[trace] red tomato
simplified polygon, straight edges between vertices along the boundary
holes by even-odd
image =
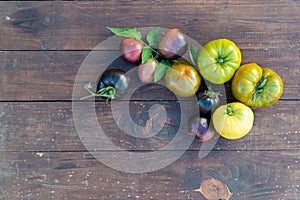
[[[168,59],[171,60],[179,58],[179,57],[184,55],[187,50],[187,46],[188,46],[187,42],[183,34],[176,28],[169,30],[161,40],[159,44],[159,49],[162,55]]]
[[[144,47],[144,46],[141,41],[137,40],[133,38],[126,38],[121,42],[120,47],[120,49],[122,56],[124,60],[130,63],[137,63],[141,61],[141,57],[142,51]]]

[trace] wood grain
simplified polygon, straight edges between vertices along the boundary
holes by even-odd
[[[167,2],[163,1],[125,1],[121,2],[115,0],[111,1],[87,2],[31,2],[27,3],[11,2],[1,3],[0,15],[2,19],[1,26],[1,40],[0,44],[1,50],[79,50],[90,50],[111,35],[106,29],[107,26],[124,27],[124,22],[130,27],[153,27],[157,26],[167,28],[177,27],[203,45],[213,39],[226,37],[235,41],[241,48],[256,49],[260,48],[267,49],[290,49],[299,50],[299,11],[299,2],[290,0],[278,1],[262,1],[258,2],[238,1],[234,2],[214,1],[208,2],[203,0],[199,1],[192,1],[188,0]]]
[[[180,0],[170,1],[102,0],[100,1],[13,1],[0,2],[0,199],[181,199],[205,199],[197,190],[202,180],[212,177],[219,180],[228,186],[233,195],[231,199],[299,199],[300,193],[299,187],[300,177],[299,158],[300,142],[299,138],[300,128],[300,78],[300,2],[296,0],[228,1]],[[77,100],[86,94],[82,87],[90,80],[94,85],[100,72],[107,67],[118,67],[127,70],[135,66],[126,64],[120,57],[118,49],[121,38],[115,37],[111,40],[112,34],[105,27],[114,27],[149,27],[178,28],[201,45],[218,38],[227,38],[232,40],[240,47],[243,57],[242,63],[256,62],[263,67],[270,67],[282,77],[285,86],[283,95],[277,104],[265,109],[254,109],[255,119],[253,128],[249,134],[242,139],[230,141],[219,137],[212,148],[195,141],[190,146],[183,156],[169,166],[154,172],[139,174],[131,174],[115,170],[104,165],[92,155],[87,146],[96,142],[93,136],[83,141],[75,126],[73,102],[81,103],[86,110],[82,115],[82,123],[89,124],[88,118],[94,111],[86,106],[94,102]],[[172,93],[160,85],[147,85],[138,89],[129,100],[130,115],[135,122],[141,125],[149,124],[149,110],[152,105],[160,104],[165,106],[168,115],[162,131],[155,136],[148,139],[139,139],[125,134],[116,124],[111,112],[111,105],[99,99],[95,103],[97,120],[106,133],[107,138],[122,149],[134,153],[154,151],[163,147],[172,140],[180,122],[180,104],[190,101],[178,101]],[[91,52],[96,51],[104,55],[101,59],[95,57],[86,63],[91,67],[78,77],[82,65]],[[234,101],[230,91],[230,81],[220,87],[224,93],[223,101]],[[100,153],[108,152],[112,149],[103,147],[95,150]],[[186,112],[192,111],[194,106],[188,105]],[[115,55],[117,59],[110,61],[110,55]],[[119,108],[118,112],[124,113],[126,108]],[[121,125],[131,130],[126,123]],[[171,151],[174,152],[183,150],[178,148]],[[122,162],[112,158],[112,162]]]
[[[86,83],[91,82],[95,84],[100,76],[94,73],[99,73],[107,68],[112,68],[116,67],[121,69],[128,70],[136,66],[127,63],[119,56],[119,51],[110,51],[98,52],[102,57],[98,59],[88,57],[90,52],[88,51],[9,51],[0,52],[1,83],[0,98],[3,101],[14,101],[18,100],[33,101],[58,100],[72,100],[72,94],[73,90],[82,90],[82,96],[86,95],[85,91],[83,88]],[[254,58],[257,63],[263,67],[268,67],[275,71],[282,77],[285,88],[281,99],[295,99],[300,98],[300,83],[299,79],[300,71],[300,56],[296,52],[288,51],[283,60],[279,55],[283,52],[270,51],[268,55],[263,49],[256,51],[244,51],[244,63],[254,62]],[[174,95],[162,86],[148,86],[138,89],[131,100],[175,100]],[[223,98],[232,98],[230,87],[230,81],[225,86],[220,88],[221,92],[226,92],[226,97],[224,93]],[[87,66],[85,72],[78,73],[86,59],[95,64],[90,66],[90,70]],[[112,61],[106,56],[111,54],[115,55],[117,59]],[[76,78],[83,81],[78,81],[74,84]],[[131,78],[136,79],[136,77]]]
[[[72,110],[72,104],[69,102],[53,102],[47,103],[43,102],[21,103],[1,103],[1,126],[0,130],[1,138],[1,151],[85,151],[86,149],[82,143],[76,130]],[[270,108],[264,109],[254,109],[255,119],[253,130],[245,137],[235,141],[230,141],[220,138],[214,147],[214,150],[222,150],[226,151],[235,150],[272,150],[276,151],[285,150],[291,150],[298,151],[300,147],[299,135],[300,131],[299,122],[300,102],[281,101]],[[163,105],[167,110],[168,115],[164,128],[156,137],[145,140],[141,140],[130,137],[121,130],[116,123],[112,115],[110,104],[103,102],[97,102],[96,107],[96,113],[100,125],[107,136],[111,140],[117,145],[128,150],[156,150],[168,144],[178,130],[180,119],[180,102],[156,101],[147,102],[141,101],[130,101],[130,111],[133,117],[134,122],[144,127],[149,117],[148,113],[151,106],[159,104]],[[206,150],[205,146],[196,141],[191,145],[190,150]],[[134,130],[127,124],[126,130],[133,132]],[[94,138],[87,139],[87,144],[94,142]],[[83,120],[90,115],[82,113]],[[86,110],[87,113],[92,113],[94,110]],[[126,112],[122,109],[117,112]],[[104,148],[98,150],[109,150]],[[83,106],[87,102],[82,102]]]
[[[204,199],[200,193],[195,191],[206,178],[213,177],[227,184],[233,194],[232,199],[260,199],[264,198],[271,199],[296,199],[300,196],[299,183],[300,169],[296,152],[284,151],[212,151],[207,157],[199,159],[196,152],[188,152],[170,166],[155,172],[140,174],[128,174],[116,171],[103,165],[87,152],[25,152],[21,153],[5,152],[0,153],[1,158],[6,159],[1,164],[0,185],[9,187],[0,187],[1,198],[8,199],[100,199]]]

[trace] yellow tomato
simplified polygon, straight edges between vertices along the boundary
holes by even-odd
[[[229,139],[237,139],[241,138],[247,134],[248,133],[249,133],[253,126],[254,118],[254,114],[250,107],[246,106],[246,105],[239,102],[233,102],[235,103],[231,103],[218,107],[213,114],[213,123],[216,130],[222,137]]]

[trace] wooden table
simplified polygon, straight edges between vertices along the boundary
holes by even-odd
[[[198,199],[205,199],[197,190],[203,180],[212,177],[225,183],[233,194],[232,199],[300,199],[300,80],[300,4],[299,0],[253,1],[201,1],[193,0],[171,1],[118,1],[36,2],[0,2],[0,86],[0,199]],[[107,26],[118,27],[156,27],[171,28],[176,27],[202,45],[214,39],[225,38],[233,40],[241,49],[243,56],[243,63],[256,62],[262,66],[271,68],[282,77],[285,87],[282,97],[275,105],[265,109],[254,109],[255,117],[254,127],[248,135],[241,139],[232,141],[221,138],[205,158],[197,157],[202,144],[194,142],[180,158],[166,167],[152,172],[142,173],[128,173],[116,170],[104,165],[89,152],[76,131],[72,110],[72,93],[76,75],[84,60],[95,47],[112,35],[106,28]],[[173,109],[177,104],[166,89],[153,85],[144,90],[139,90],[130,101],[132,117],[141,116],[150,105],[159,103],[171,108],[167,121],[167,130],[172,131],[178,124]],[[120,146],[138,153],[147,150],[156,150],[165,144],[164,140],[153,139],[147,143],[140,143],[126,136],[121,136],[113,120],[108,103],[99,100],[96,104],[98,117],[114,142]],[[114,51],[108,46],[103,51]],[[103,154],[110,149],[103,149]]]

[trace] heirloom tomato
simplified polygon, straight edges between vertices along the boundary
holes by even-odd
[[[129,78],[127,74],[122,70],[116,68],[112,68],[104,71],[100,78],[97,89],[99,96],[100,96],[106,99],[122,98],[127,92],[129,88]],[[109,88],[114,88],[111,92]]]
[[[116,68],[112,68],[104,71],[99,80],[97,87],[97,92],[95,93],[91,90],[92,88],[91,84],[87,84],[86,83],[85,88],[90,94],[81,98],[81,100],[86,99],[93,97],[101,97],[107,100],[111,100],[116,98],[119,99],[123,97],[128,92],[130,80],[127,74],[122,70]]]
[[[141,82],[148,83],[152,82],[154,79],[154,75],[156,68],[158,64],[157,60],[150,58],[144,63],[139,65],[138,68],[138,78],[139,78]]]
[[[143,51],[144,46],[142,42],[134,38],[127,38],[123,39],[120,45],[120,49],[122,56],[124,60],[130,63],[137,63],[141,61],[142,49]]]
[[[159,49],[162,55],[166,58],[170,60],[176,59],[182,56],[183,56],[187,49],[188,44],[184,36],[179,30],[175,28],[168,31],[161,40],[159,44]]]
[[[217,39],[219,40],[214,40],[210,42],[203,46],[199,53],[198,58],[198,67],[203,78],[213,83],[217,84],[221,84],[226,82],[231,79],[235,72],[239,68],[242,58],[241,53],[239,49],[232,41],[225,39]]]
[[[252,129],[254,120],[254,114],[250,107],[246,106],[246,105],[239,102],[232,102],[234,103],[229,103],[225,105],[223,105],[217,108],[213,114],[213,123],[216,130],[222,137],[229,139],[238,139],[246,135]]]
[[[254,63],[250,63],[244,65],[239,68],[233,78],[231,87],[233,96],[238,100],[243,103],[249,106],[259,108],[263,107],[267,107],[277,102],[281,95],[283,91],[283,83],[279,75],[270,69],[266,68],[262,68],[258,65]]]
[[[219,96],[221,95],[220,92],[216,92],[210,87],[209,87],[204,91],[202,93],[202,91],[197,94],[197,103],[199,107],[201,115],[202,114],[206,114],[215,110],[219,104],[220,101]]]
[[[201,81],[201,77],[197,71],[193,66],[186,62],[179,61],[174,63],[167,70],[165,75],[165,79],[166,87],[168,88],[177,95],[183,97],[185,97],[193,95],[197,92],[200,86]]]
[[[193,117],[189,119],[188,124],[188,132],[189,134],[194,136],[197,141],[201,142],[205,142],[213,138],[215,134],[215,131],[213,125],[209,126],[210,121],[206,118],[197,116],[193,116]]]

